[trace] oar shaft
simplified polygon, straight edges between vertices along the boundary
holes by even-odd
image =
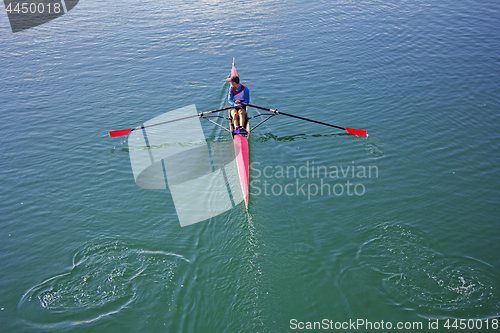
[[[234,107],[226,107],[226,108],[215,110],[208,111],[193,115],[181,118],[179,118],[159,123],[155,124],[153,124],[141,127],[142,128],[147,128],[151,127],[165,124],[178,121],[196,117],[200,117],[200,118],[206,115],[231,109]],[[113,131],[109,132],[110,137],[115,137],[125,135],[136,129],[128,129],[126,130]]]
[[[319,124],[336,128],[340,129],[345,130],[345,128],[338,126],[322,122],[306,118],[290,114],[279,111],[278,114],[280,114],[295,118],[311,122]]]
[[[169,123],[174,122],[191,118],[198,117],[200,116],[197,113],[196,115],[186,116],[188,117],[179,118],[172,120],[167,121],[155,124],[153,124],[141,127],[142,128],[147,128],[152,127]]]
[[[266,111],[271,112],[276,115],[280,115],[279,114],[291,117],[298,119],[315,123],[323,125],[340,129],[347,131],[348,133],[360,136],[367,136],[367,131],[342,127],[322,122],[302,117],[294,115],[279,111],[276,109],[272,109],[260,107],[255,105],[247,104],[248,106],[262,110]]]
[[[144,128],[146,128],[161,125],[169,123],[187,119],[196,117],[200,117],[200,118],[206,115],[218,112],[224,111],[230,109],[234,108],[232,107],[228,107],[226,108],[215,110],[210,111],[202,112],[198,114],[185,117],[181,118],[179,118],[163,122],[155,124],[148,125],[143,127]]]
[[[267,108],[265,108],[249,104],[248,105],[248,106],[266,111],[272,112],[276,114],[280,114],[291,117],[307,121],[324,125],[340,129],[345,130],[345,128],[338,126],[322,122],[306,118],[294,115],[279,111]]]
[[[223,111],[227,110],[232,109],[235,107],[231,106],[229,107],[228,107],[220,109],[209,111],[203,112],[201,113],[202,115],[214,113]]]
[[[248,106],[258,109],[271,112],[274,112],[275,110],[267,108],[265,108],[258,106],[250,104],[245,104]]]

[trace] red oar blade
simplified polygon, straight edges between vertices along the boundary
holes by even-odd
[[[349,128],[345,128],[345,129],[348,133],[360,136],[367,136],[367,131],[365,130],[353,129]]]
[[[109,132],[109,136],[112,137],[116,137],[126,135],[132,131],[132,129],[123,129],[125,130],[111,131]]]

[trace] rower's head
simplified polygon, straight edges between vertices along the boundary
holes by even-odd
[[[239,88],[240,84],[240,81],[238,76],[235,76],[231,77],[231,78],[230,82],[233,87]]]

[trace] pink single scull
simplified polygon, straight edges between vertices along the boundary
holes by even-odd
[[[229,129],[221,125],[210,119],[212,117],[225,118],[227,117],[215,116],[213,114],[224,111],[234,109],[231,106],[216,110],[202,112],[198,114],[190,115],[180,118],[134,128],[109,132],[110,137],[116,137],[126,135],[137,129],[142,129],[196,117],[205,119],[231,133],[233,139],[237,166],[244,201],[247,211],[249,203],[249,152],[248,141],[249,133],[266,121],[277,115],[282,115],[310,122],[340,129],[344,130],[351,134],[359,136],[368,136],[367,130],[362,130],[343,127],[314,120],[279,111],[275,109],[264,108],[256,105],[247,104],[246,106],[256,109],[267,111],[267,113],[259,113],[247,118],[246,125],[246,132],[235,134],[231,117],[229,113]],[[268,117],[250,128],[249,120],[259,116]],[[234,65],[234,58],[233,61],[230,77],[238,74]]]
[[[232,122],[230,119],[230,127],[233,139],[235,149],[235,153],[240,182],[246,207],[248,210],[249,192],[249,160],[248,137],[250,130],[249,123],[247,117],[246,126],[246,134],[235,134]],[[237,76],[238,74],[234,65],[234,59],[230,76]]]

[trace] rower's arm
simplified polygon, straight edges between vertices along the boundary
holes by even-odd
[[[232,91],[232,89],[230,89],[228,99],[228,101],[232,106],[237,107],[237,105],[234,101],[234,97]]]
[[[245,86],[244,93],[244,101],[241,103],[245,104],[249,104],[250,102],[250,96],[249,89],[246,87]]]

